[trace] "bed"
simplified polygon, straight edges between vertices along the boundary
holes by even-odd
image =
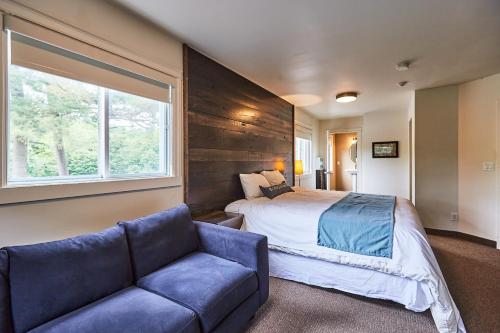
[[[240,229],[268,236],[270,255],[270,272],[271,276],[323,287],[336,289],[369,297],[391,300],[402,304],[408,309],[414,311],[423,311],[430,309],[439,332],[446,333],[466,332],[457,308],[451,296],[415,209],[408,200],[397,197],[394,214],[395,220],[393,234],[392,258],[365,255],[347,252],[317,245],[318,229],[318,222],[322,213],[334,204],[346,196],[347,192],[315,190],[309,190],[294,186],[294,192],[283,193],[271,200],[265,197],[238,200],[226,206],[225,211],[243,214],[245,219]]]

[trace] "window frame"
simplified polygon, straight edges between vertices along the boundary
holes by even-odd
[[[309,149],[308,156],[309,154],[308,162],[310,162],[306,164],[303,160],[303,164],[304,172],[302,176],[305,176],[313,174],[312,159],[312,138],[308,139],[303,138],[301,137],[297,137],[296,135],[295,140],[295,149],[297,149],[297,139],[299,139],[310,142],[309,143]],[[295,153],[295,159],[298,160],[298,155],[296,150]],[[306,172],[306,168],[305,167],[306,165],[309,172]]]
[[[303,163],[304,172],[300,177],[307,177],[311,176],[314,172],[313,149],[313,130],[307,125],[299,122],[295,122],[294,145],[294,152],[295,160],[299,159],[298,158],[296,148],[297,150],[297,138],[310,141],[309,154],[309,161],[308,166],[309,172],[305,173],[305,160]]]
[[[166,153],[166,158],[170,158],[170,175],[152,174],[114,175],[107,178],[93,178],[80,177],[68,181],[40,182],[34,183],[30,182],[13,184],[7,184],[7,170],[8,124],[7,118],[8,110],[8,85],[7,68],[9,64],[7,31],[3,28],[5,15],[1,14],[0,21],[2,28],[0,36],[0,49],[1,55],[0,78],[1,115],[0,120],[0,132],[1,136],[0,149],[0,205],[76,197],[100,195],[105,194],[182,186],[182,79],[180,73],[171,72],[163,68],[155,68],[149,64],[144,65],[149,70],[155,71],[162,75],[167,75],[170,79],[171,89],[170,132],[165,134],[170,137],[170,141],[166,141],[169,148]],[[138,65],[142,63],[135,58],[131,59],[128,52],[123,49],[123,57],[116,46],[100,40],[96,48],[127,61],[131,61]],[[68,33],[62,33],[66,37],[73,38],[71,30],[68,26]],[[90,40],[95,41],[95,36],[86,36]],[[82,32],[78,30],[79,37],[83,37]],[[38,23],[26,22],[38,25]],[[57,33],[61,33],[60,27]],[[109,52],[105,46],[109,46]]]

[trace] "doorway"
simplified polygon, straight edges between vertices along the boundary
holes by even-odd
[[[359,130],[345,130],[341,131],[328,131],[328,168],[327,173],[328,177],[327,182],[329,190],[336,191],[348,191],[357,192],[361,189],[359,187],[360,171],[360,138],[361,134]]]

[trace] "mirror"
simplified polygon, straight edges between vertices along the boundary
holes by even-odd
[[[353,138],[353,141],[350,147],[350,157],[352,162],[356,164],[357,162],[357,138]]]

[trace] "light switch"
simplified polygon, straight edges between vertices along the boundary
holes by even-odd
[[[489,161],[485,161],[487,162],[483,162],[482,166],[482,170],[486,172],[491,172],[495,171],[495,162]]]

